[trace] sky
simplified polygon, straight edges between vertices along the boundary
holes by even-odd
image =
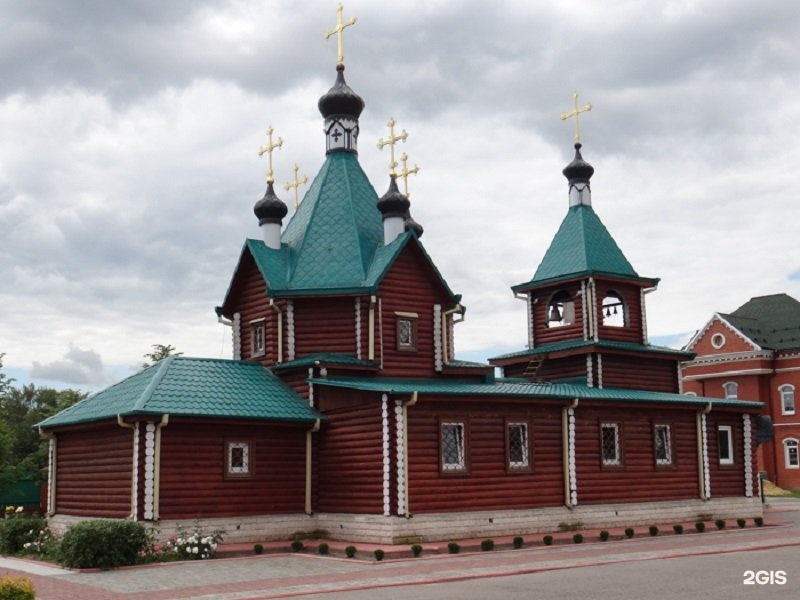
[[[650,342],[680,347],[717,312],[730,312],[754,296],[784,292],[800,299],[798,168],[800,164],[800,16],[794,0],[560,0],[556,2],[452,0],[345,1],[343,19],[358,18],[344,33],[345,77],[367,105],[360,119],[359,160],[379,196],[388,189],[388,149],[377,149],[391,116],[409,137],[398,147],[420,171],[408,179],[412,213],[425,229],[422,243],[468,311],[456,330],[457,356],[476,360],[526,347],[525,303],[515,300],[509,287],[530,280],[567,210],[567,183],[560,171],[572,158],[574,125],[558,118],[573,107],[573,91],[594,108],[579,120],[584,158],[594,166],[593,207],[640,276],[662,278],[657,291],[646,296]],[[217,322],[214,307],[222,302],[245,238],[261,238],[251,207],[264,194],[267,160],[257,155],[270,125],[285,142],[272,158],[278,185],[292,180],[294,163],[312,181],[324,160],[324,139],[317,101],[335,82],[336,42],[323,36],[336,24],[336,1],[260,0],[0,1],[0,263],[0,347],[5,373],[24,383],[92,392],[137,371],[153,344],[170,344],[188,356],[231,357],[230,330]],[[279,195],[291,208],[295,197],[280,186]]]

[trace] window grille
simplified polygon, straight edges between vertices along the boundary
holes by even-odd
[[[249,477],[251,474],[251,446],[250,442],[244,441],[231,441],[227,442],[226,469],[226,475],[229,477]]]
[[[605,423],[601,425],[602,464],[607,465],[620,465],[619,425],[615,423]]]
[[[789,439],[784,441],[785,461],[786,468],[800,468],[800,456],[798,452],[798,441],[794,439]]]
[[[529,467],[528,423],[509,423],[508,428],[508,459],[510,468],[525,468]]]
[[[654,429],[655,459],[657,465],[672,465],[672,460],[671,435],[670,425],[657,424]]]
[[[458,471],[466,469],[465,455],[464,424],[448,422],[441,425],[441,450],[442,470],[447,471]]]

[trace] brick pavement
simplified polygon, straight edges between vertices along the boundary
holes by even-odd
[[[605,543],[598,542],[596,532],[584,532],[585,544],[564,543],[545,548],[538,542],[520,550],[477,551],[453,555],[442,554],[380,562],[303,554],[277,554],[181,563],[167,563],[102,572],[73,572],[31,561],[0,559],[0,574],[23,575],[32,578],[39,600],[248,600],[291,597],[306,594],[418,583],[429,583],[508,575],[558,569],[692,555],[740,551],[800,544],[800,501],[777,501],[764,513],[768,527],[724,530],[622,540],[620,531],[612,530],[612,540]],[[464,540],[462,546],[472,548],[474,540]],[[662,531],[671,531],[671,525],[664,525]]]

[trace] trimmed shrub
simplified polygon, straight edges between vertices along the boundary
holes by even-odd
[[[14,516],[5,518],[0,520],[0,554],[6,555],[19,553],[27,549],[25,544],[33,544],[39,536],[40,532],[46,528],[46,520],[40,517],[20,516]]]
[[[179,560],[203,560],[212,558],[222,537],[221,533],[204,534],[197,525],[194,530],[190,533],[179,528],[178,533],[171,538],[164,548],[166,552],[171,553]]]
[[[291,548],[293,552],[300,552],[304,547],[304,543],[300,540],[295,540],[291,542]]]
[[[31,579],[24,577],[17,577],[7,576],[0,578],[0,600],[35,600],[35,591]]]
[[[721,519],[716,519],[715,524],[718,530],[720,530],[725,529],[726,525],[726,524],[725,520]]]
[[[756,526],[760,527],[764,525],[763,517],[758,516],[753,519]]]
[[[373,553],[376,560],[378,561],[382,561],[385,555],[385,554],[384,550],[380,549],[375,549]]]
[[[419,557],[423,551],[423,547],[419,544],[415,544],[411,546],[411,550],[414,557]]]
[[[262,554],[264,549],[262,544],[258,543],[254,545],[253,549],[255,554],[258,555]]]
[[[89,520],[75,524],[67,530],[62,540],[60,549],[63,565],[72,568],[95,568],[108,569],[120,566],[136,564],[139,555],[150,550],[152,544],[148,532],[141,523],[126,521]]]
[[[601,530],[599,534],[599,538],[602,542],[606,542],[609,538],[609,532],[606,530]]]
[[[486,539],[482,541],[480,546],[482,551],[490,551],[494,549],[494,541],[491,539]]]
[[[738,518],[736,521],[739,528],[745,528],[746,524],[746,520],[743,518]]]
[[[514,549],[519,549],[523,547],[524,543],[524,538],[520,536],[517,536],[513,538],[512,544]]]
[[[624,530],[625,536],[629,539],[633,537],[635,532],[633,528],[629,527]]]
[[[543,536],[542,541],[544,545],[548,546],[552,545],[554,540],[552,535],[547,535]]]
[[[651,525],[649,528],[649,534],[654,537],[658,535],[659,531],[659,528],[655,525]]]
[[[673,525],[673,530],[675,534],[683,534],[684,530],[683,525],[681,524],[677,524]]]
[[[460,545],[456,542],[452,542],[448,543],[448,553],[453,554],[458,554],[460,551]]]
[[[697,521],[695,524],[695,530],[700,533],[704,532],[705,530],[705,523],[702,521]]]
[[[348,559],[349,558],[353,558],[356,554],[358,549],[354,546],[350,545],[345,548],[345,553]]]
[[[328,555],[329,553],[329,544],[322,542],[324,543],[320,543],[317,550],[320,555]]]
[[[580,533],[575,533],[572,538],[575,544],[579,544],[583,542],[583,535]]]

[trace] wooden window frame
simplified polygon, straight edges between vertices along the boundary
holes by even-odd
[[[533,471],[533,463],[531,437],[531,432],[532,428],[529,420],[525,419],[506,418],[504,422],[505,434],[505,449],[506,457],[505,464],[507,473],[528,473]],[[511,446],[510,448],[511,437],[510,433],[513,426],[524,426],[525,430],[525,449],[525,459],[523,464],[513,464],[511,458]]]
[[[251,357],[261,357],[266,355],[266,318],[256,319],[257,320],[250,321],[251,349]],[[257,344],[258,336],[257,331],[261,330],[261,345],[259,349]]]
[[[600,421],[599,426],[600,458],[601,468],[611,470],[624,468],[623,451],[623,445],[622,426],[620,422],[616,421]],[[615,429],[615,438],[616,460],[612,462],[606,459],[604,452],[603,430],[608,427]]]
[[[461,417],[453,417],[451,418],[440,418],[438,425],[438,462],[440,475],[447,476],[464,476],[470,474],[470,467],[469,452],[470,448],[469,429],[469,422],[467,418]],[[445,426],[460,426],[462,431],[461,440],[462,448],[461,455],[461,464],[451,467],[445,466],[444,455],[445,450],[443,437]]]
[[[233,480],[250,479],[254,478],[255,468],[254,460],[255,456],[255,443],[250,439],[224,439],[224,478]],[[242,447],[247,451],[243,454],[246,461],[245,470],[241,471],[234,470],[238,468],[232,465],[233,451],[237,447]]]
[[[672,469],[676,467],[673,437],[672,433],[673,429],[672,423],[668,422],[655,422],[653,425],[653,441],[654,463],[657,469]],[[658,430],[664,428],[667,433],[666,442],[667,458],[663,459],[659,459],[657,452],[657,442]]]
[[[402,352],[416,352],[418,349],[418,325],[419,315],[416,313],[395,312],[396,326],[396,350]],[[401,340],[401,329],[404,323],[408,323],[410,336],[411,338],[410,343],[403,343]]]
[[[729,467],[735,465],[735,455],[734,432],[732,425],[717,425],[717,452],[719,465]],[[721,450],[722,450],[722,445],[720,442],[721,436],[723,432],[727,432],[728,448],[728,457],[723,457]]]

